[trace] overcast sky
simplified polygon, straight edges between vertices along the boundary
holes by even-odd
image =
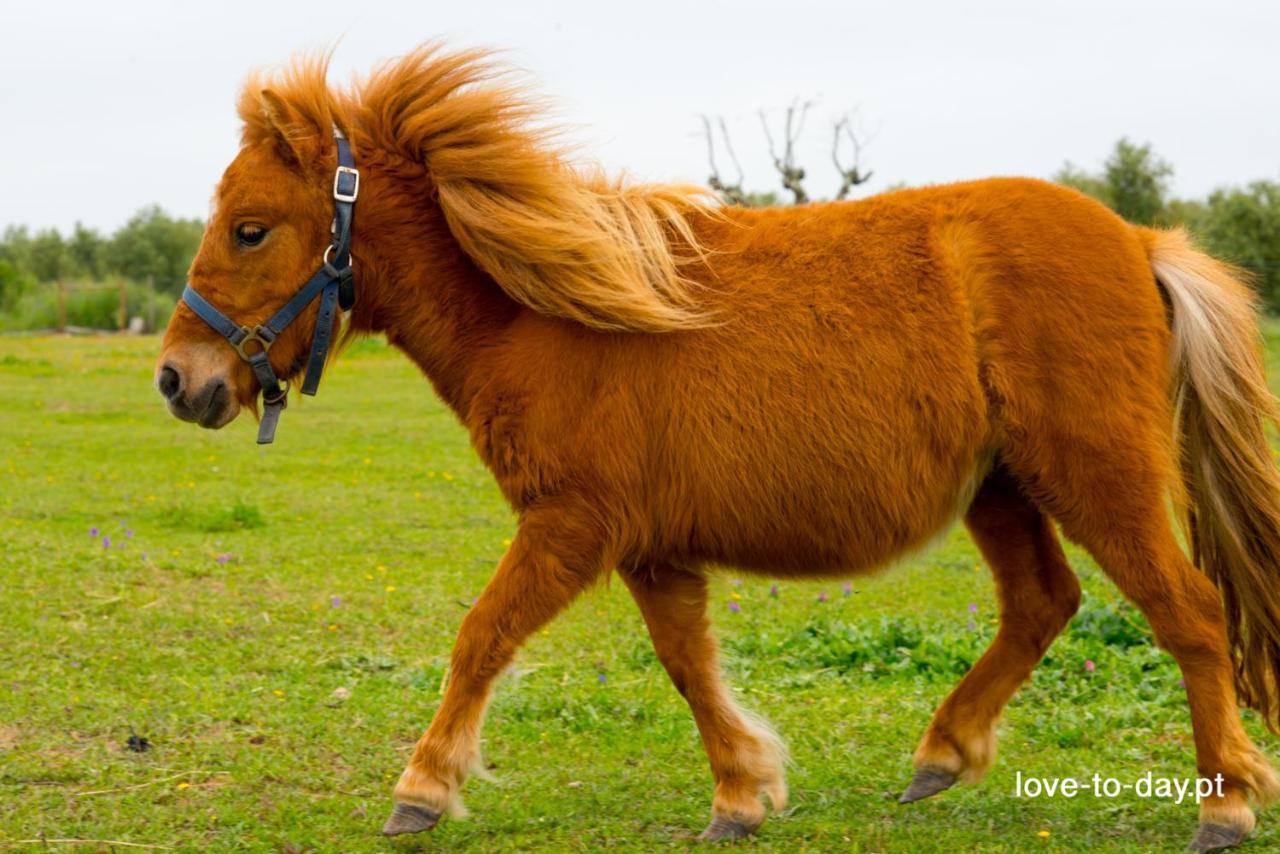
[[[897,183],[939,182],[1000,174],[1050,175],[1066,160],[1095,168],[1119,136],[1149,142],[1176,167],[1175,192],[1199,196],[1220,185],[1280,176],[1280,7],[1274,0],[1009,2],[887,2],[596,0],[452,0],[261,2],[254,3],[3,2],[0,13],[0,223],[67,229],[77,220],[109,232],[149,202],[182,216],[204,216],[214,184],[236,149],[235,93],[249,68],[285,61],[294,50],[339,44],[332,72],[337,81],[437,35],[458,45],[507,47],[511,62],[528,71],[585,147],[606,164],[644,178],[706,180],[706,158],[697,116],[702,112],[725,115],[752,189],[776,187],[756,111],[764,107],[780,122],[783,107],[796,96],[816,101],[800,151],[813,195],[830,195],[837,179],[829,158],[831,118],[857,106],[865,130],[877,132],[863,158],[876,175],[863,194]]]

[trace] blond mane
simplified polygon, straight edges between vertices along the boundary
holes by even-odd
[[[246,85],[238,106],[247,143],[273,131],[262,91],[268,88],[317,129],[347,122],[380,149],[424,166],[449,228],[461,247],[511,298],[536,311],[604,330],[667,331],[705,326],[712,321],[695,298],[696,285],[681,270],[704,255],[690,224],[691,215],[715,215],[706,190],[696,186],[628,183],[606,178],[598,169],[584,172],[571,165],[555,130],[539,124],[537,107],[487,51],[448,52],[433,42],[383,66],[345,92],[332,91],[325,82],[328,56],[300,59],[268,82],[255,75]]]

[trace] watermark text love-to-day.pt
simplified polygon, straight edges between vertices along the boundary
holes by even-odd
[[[1131,794],[1140,798],[1169,800],[1179,804],[1191,797],[1198,804],[1203,798],[1223,795],[1224,778],[1220,773],[1211,778],[1198,777],[1194,778],[1160,777],[1149,771],[1135,779],[1125,780],[1096,773],[1083,779],[1072,777],[1044,777],[1025,775],[1019,770],[1015,777],[1015,797],[1032,799],[1041,798],[1091,796],[1095,798],[1117,798],[1124,794]]]

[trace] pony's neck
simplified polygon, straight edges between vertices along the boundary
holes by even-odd
[[[461,417],[465,415],[476,385],[473,380],[481,355],[492,346],[520,309],[461,249],[450,232],[438,205],[429,196],[429,187],[422,175],[402,176],[366,156],[361,164],[362,186],[353,227],[352,252],[355,262],[357,300],[350,320],[356,333],[384,333],[392,345],[404,351],[427,376],[442,399]]]

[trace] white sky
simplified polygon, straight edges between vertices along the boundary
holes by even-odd
[[[1122,0],[919,2],[607,0],[449,0],[208,3],[0,0],[0,223],[67,229],[77,220],[110,231],[143,205],[156,202],[178,216],[204,216],[214,183],[236,149],[234,97],[248,68],[284,61],[295,49],[323,47],[341,39],[333,70],[337,80],[440,34],[458,45],[504,47],[575,127],[575,137],[606,164],[645,178],[705,181],[707,171],[697,114],[725,114],[752,190],[777,187],[755,110],[780,110],[796,95],[817,100],[800,153],[812,195],[830,195],[836,182],[828,141],[831,118],[855,105],[875,136],[863,159],[876,172],[864,195],[896,183],[938,182],[997,174],[1049,175],[1067,160],[1095,168],[1119,136],[1150,142],[1176,167],[1175,191],[1198,196],[1221,184],[1280,177],[1280,4],[1272,0],[1126,2]]]

